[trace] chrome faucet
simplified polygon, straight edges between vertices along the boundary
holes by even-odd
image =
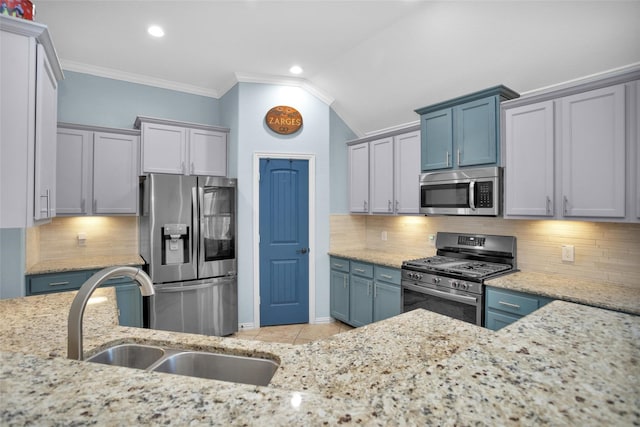
[[[91,276],[80,288],[72,303],[69,314],[68,321],[68,358],[71,359],[83,360],[83,347],[82,320],[85,308],[89,299],[95,290],[98,287],[112,277],[125,275],[137,281],[140,291],[143,296],[150,296],[155,294],[153,284],[149,276],[143,271],[138,268],[126,266],[118,266],[103,269]]]

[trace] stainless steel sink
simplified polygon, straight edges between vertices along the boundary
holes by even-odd
[[[121,344],[106,349],[86,359],[89,362],[120,366],[159,372],[202,378],[264,386],[268,385],[278,368],[279,364],[271,360],[258,358],[188,350],[174,349],[138,344]]]
[[[267,386],[278,368],[278,364],[270,360],[239,356],[202,352],[189,351],[167,356],[163,361],[152,368],[153,371],[233,382]]]
[[[127,367],[141,369],[146,369],[165,355],[165,351],[159,347],[135,344],[122,344],[107,349],[87,359],[89,361],[97,363]]]

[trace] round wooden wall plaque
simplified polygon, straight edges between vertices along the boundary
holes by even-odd
[[[270,109],[265,116],[265,121],[268,127],[273,131],[280,134],[287,135],[295,133],[302,127],[303,121],[301,114],[294,108],[289,106],[277,106]]]

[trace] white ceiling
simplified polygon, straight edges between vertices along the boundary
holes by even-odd
[[[36,0],[36,20],[48,25],[59,56],[65,69],[173,88],[220,98],[243,75],[257,75],[291,79],[288,68],[295,63],[304,67],[303,81],[333,101],[332,107],[358,135],[417,121],[414,109],[502,83],[521,93],[640,61],[640,1],[431,1],[408,0],[376,1],[299,0],[295,1],[235,0],[185,1],[85,1]],[[153,39],[145,33],[149,24],[160,24],[167,34],[163,39]]]

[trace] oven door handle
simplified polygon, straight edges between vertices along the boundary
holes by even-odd
[[[437,290],[421,287],[405,283],[402,283],[402,287],[413,291],[454,301],[459,302],[465,304],[477,306],[478,304],[478,298],[474,297],[467,296],[454,294]]]

